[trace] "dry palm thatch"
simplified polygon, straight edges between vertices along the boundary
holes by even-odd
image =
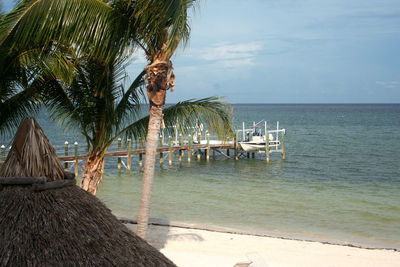
[[[20,177],[45,176],[48,181],[64,180],[64,175],[63,168],[56,155],[56,152],[45,135],[42,129],[34,118],[25,118],[21,123],[14,138],[12,147],[4,163],[0,169],[0,177]]]
[[[69,174],[62,173],[62,180],[52,177],[53,169],[61,165],[56,157],[53,149],[34,119],[25,119],[14,139],[13,147],[7,159],[6,163],[1,169],[0,182],[0,266],[176,266],[158,251],[125,227],[100,200],[75,185]],[[28,176],[20,178],[13,177],[1,178],[3,175]],[[34,153],[29,142],[34,142],[35,150],[41,153]],[[47,179],[43,177],[31,177],[45,175]],[[38,180],[33,185],[31,180]],[[29,166],[32,161],[35,167]],[[13,179],[20,182],[12,182]],[[13,166],[18,170],[13,170]]]
[[[126,228],[111,212],[106,206],[94,196],[75,186],[37,192],[21,186],[5,186],[0,192],[0,266],[175,266],[172,262],[150,245]]]

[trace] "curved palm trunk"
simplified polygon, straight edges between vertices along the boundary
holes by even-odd
[[[172,61],[157,60],[146,67],[147,72],[146,73],[148,81],[147,92],[150,104],[150,113],[147,139],[146,137],[145,162],[142,189],[142,193],[138,217],[137,235],[145,240],[149,219],[152,189],[154,177],[154,172],[156,153],[162,118],[162,109],[165,103],[166,91],[174,88],[175,77],[173,73]]]
[[[86,163],[84,164],[84,168],[82,176],[81,187],[83,190],[87,191],[93,195],[96,195],[98,185],[100,182],[102,178],[102,171],[104,164],[104,158],[96,155],[90,155],[87,159]]]
[[[141,238],[145,239],[149,219],[150,211],[150,205],[151,201],[152,189],[154,178],[154,173],[156,153],[157,148],[161,122],[162,118],[162,107],[151,106],[150,111],[150,116],[148,128],[148,134],[146,139],[145,160],[143,179],[142,188],[142,194],[138,216],[137,225],[138,223],[136,234]]]

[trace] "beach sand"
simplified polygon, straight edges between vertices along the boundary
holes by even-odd
[[[147,241],[178,265],[183,267],[210,266],[233,266],[238,263],[248,263],[253,262],[253,266],[279,267],[284,266],[305,266],[309,267],[316,266],[363,266],[396,266],[400,267],[400,252],[392,250],[380,249],[369,249],[338,245],[327,244],[316,242],[293,240],[242,234],[225,233],[225,232],[194,229],[182,227],[149,225]],[[132,231],[136,231],[136,224],[127,224]]]

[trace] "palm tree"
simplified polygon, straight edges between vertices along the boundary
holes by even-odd
[[[87,141],[89,152],[84,167],[82,175],[81,188],[94,195],[101,180],[105,154],[115,139],[129,131],[136,137],[144,135],[143,126],[144,120],[139,120],[140,110],[140,94],[144,73],[140,74],[126,91],[124,87],[125,65],[124,59],[106,63],[100,59],[90,58],[70,58],[74,63],[75,69],[72,80],[68,83],[63,83],[58,79],[54,79],[59,75],[49,75],[43,78],[42,86],[43,90],[41,95],[45,105],[52,111],[51,118],[62,118],[61,123],[68,127],[79,129]],[[47,72],[52,74],[53,66]]]
[[[33,113],[39,111],[37,86],[32,82],[42,73],[36,64],[47,54],[60,45],[75,43],[77,50],[84,51],[93,55],[101,55],[106,58],[122,53],[115,48],[114,43],[117,39],[114,35],[124,27],[113,18],[113,11],[101,1],[93,0],[82,1],[74,0],[61,0],[57,1],[45,0],[23,0],[8,14],[0,13],[0,112],[0,133],[18,126],[21,118],[25,114]],[[63,66],[63,56],[58,58]],[[104,14],[98,18],[96,12]],[[104,27],[96,27],[100,24],[104,24]]]
[[[81,187],[92,194],[96,194],[98,185],[101,180],[105,154],[115,139],[121,136],[133,137],[137,140],[146,135],[149,118],[143,115],[141,102],[145,101],[143,90],[145,71],[142,71],[128,88],[124,87],[126,59],[117,59],[107,62],[91,57],[78,57],[72,48],[67,48],[60,51],[53,51],[36,63],[40,73],[35,76],[28,89],[35,92],[38,100],[50,110],[52,118],[61,118],[60,122],[67,127],[74,127],[81,131],[82,135],[86,138],[89,150],[82,176]],[[198,121],[209,124],[215,130],[230,129],[230,115],[226,105],[215,98],[210,98],[194,101],[184,101],[167,109],[165,119],[167,125],[171,126],[177,121],[181,122],[179,127],[183,129],[194,126],[192,122]],[[61,55],[68,62],[68,66],[60,66],[60,59]],[[32,103],[24,101],[26,102],[29,109]],[[5,101],[5,106],[13,101]],[[19,99],[23,99],[23,94]]]
[[[172,0],[164,1],[138,0],[135,4],[135,27],[137,28],[138,42],[145,52],[149,63],[146,67],[147,94],[150,104],[150,117],[148,127],[148,133],[146,141],[146,155],[143,179],[142,194],[138,217],[137,235],[145,239],[148,223],[154,174],[155,158],[161,122],[163,118],[163,108],[165,104],[166,92],[169,89],[174,90],[175,77],[173,70],[171,59],[180,43],[184,43],[188,40],[190,29],[188,23],[188,10],[194,6],[194,0]]]
[[[23,0],[3,24],[9,29],[4,36],[0,36],[0,46],[7,45],[14,50],[26,49],[31,44],[43,43],[45,47],[56,47],[68,44],[73,45],[79,53],[85,52],[89,58],[101,59],[102,64],[114,63],[128,55],[137,44],[144,50],[149,63],[146,69],[147,94],[150,105],[150,116],[148,126],[146,145],[146,157],[143,181],[143,188],[138,220],[138,235],[145,238],[150,209],[150,203],[154,173],[155,157],[166,94],[167,89],[174,89],[175,76],[173,71],[171,59],[180,43],[186,44],[189,36],[188,12],[193,6],[196,0],[166,0],[162,1],[152,0],[130,0],[110,1],[109,5],[99,0],[60,0],[56,1],[46,0]],[[163,117],[167,115],[166,110]]]
[[[45,104],[53,111],[52,117],[64,118],[64,123],[70,126],[75,124],[86,138],[89,148],[89,152],[83,171],[81,187],[94,195],[101,179],[105,153],[114,140],[123,135],[133,137],[137,140],[146,134],[146,127],[149,120],[148,116],[142,117],[143,112],[141,103],[144,99],[141,87],[144,83],[144,70],[133,82],[128,89],[124,89],[125,67],[126,62],[122,60],[106,63],[92,58],[80,60],[77,64],[77,73],[70,84],[55,86],[53,80],[47,81],[49,90],[45,90],[43,96],[46,100]],[[216,120],[211,126],[217,129],[230,126],[230,116],[226,105],[216,99],[205,99],[198,101],[187,101],[168,108],[166,119],[168,126],[177,120],[181,122],[181,128],[192,126],[187,120],[207,122],[210,117]]]

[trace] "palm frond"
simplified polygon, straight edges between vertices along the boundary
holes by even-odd
[[[166,130],[170,135],[174,135],[174,126],[176,125],[181,133],[189,134],[190,132],[189,128],[194,127],[201,123],[207,127],[210,133],[217,134],[219,138],[223,139],[228,136],[232,135],[233,131],[232,124],[232,115],[233,111],[231,106],[225,102],[221,101],[221,97],[209,97],[204,99],[194,100],[189,100],[180,102],[175,105],[165,108],[163,112]]]
[[[134,29],[128,19],[116,10],[100,0],[59,0],[55,1],[51,0],[23,0],[14,10],[2,18],[0,25],[0,44],[19,51],[27,49],[33,45],[40,44],[44,46],[48,46],[62,44],[74,44],[77,51],[83,51],[91,55],[100,56],[107,59],[127,51],[130,47],[129,37]]]
[[[0,70],[2,77],[0,80],[0,112],[0,133],[9,132],[19,125],[20,119],[26,116],[30,116],[38,111],[40,106],[40,98],[43,88],[43,81],[40,77],[42,73],[41,69],[37,64],[38,59],[43,51],[40,49],[32,49],[19,54],[15,51],[7,54],[1,54],[0,63]],[[4,51],[0,49],[0,53]]]
[[[118,128],[122,125],[128,120],[133,120],[139,118],[141,111],[141,100],[145,99],[143,89],[145,83],[144,78],[146,71],[142,71],[135,79],[129,87],[124,93],[121,99],[118,103],[115,109],[115,115],[118,122]]]
[[[168,60],[173,54],[180,43],[185,44],[188,40],[190,32],[190,28],[188,25],[188,11],[194,4],[195,0],[167,0],[163,1],[139,0],[135,4],[135,28],[137,29],[138,39],[148,56],[154,60],[158,53],[160,52],[166,56],[165,60]]]
[[[191,133],[189,129],[201,123],[207,126],[211,133],[215,133],[222,139],[232,134],[233,132],[231,121],[232,115],[232,107],[217,97],[204,98],[204,99],[184,101],[163,109],[164,121],[166,127],[165,132],[171,136],[175,134],[175,125],[181,130],[179,131],[186,134]],[[146,116],[141,119],[134,122],[121,131],[118,135],[123,135],[129,138],[133,138],[137,140],[147,135],[147,129],[149,118],[149,116]]]
[[[20,124],[22,118],[27,116],[31,116],[39,111],[40,107],[39,101],[39,94],[38,89],[35,84],[30,87],[16,94],[1,103],[0,108],[0,134],[4,134],[7,133],[11,134],[14,129]]]

